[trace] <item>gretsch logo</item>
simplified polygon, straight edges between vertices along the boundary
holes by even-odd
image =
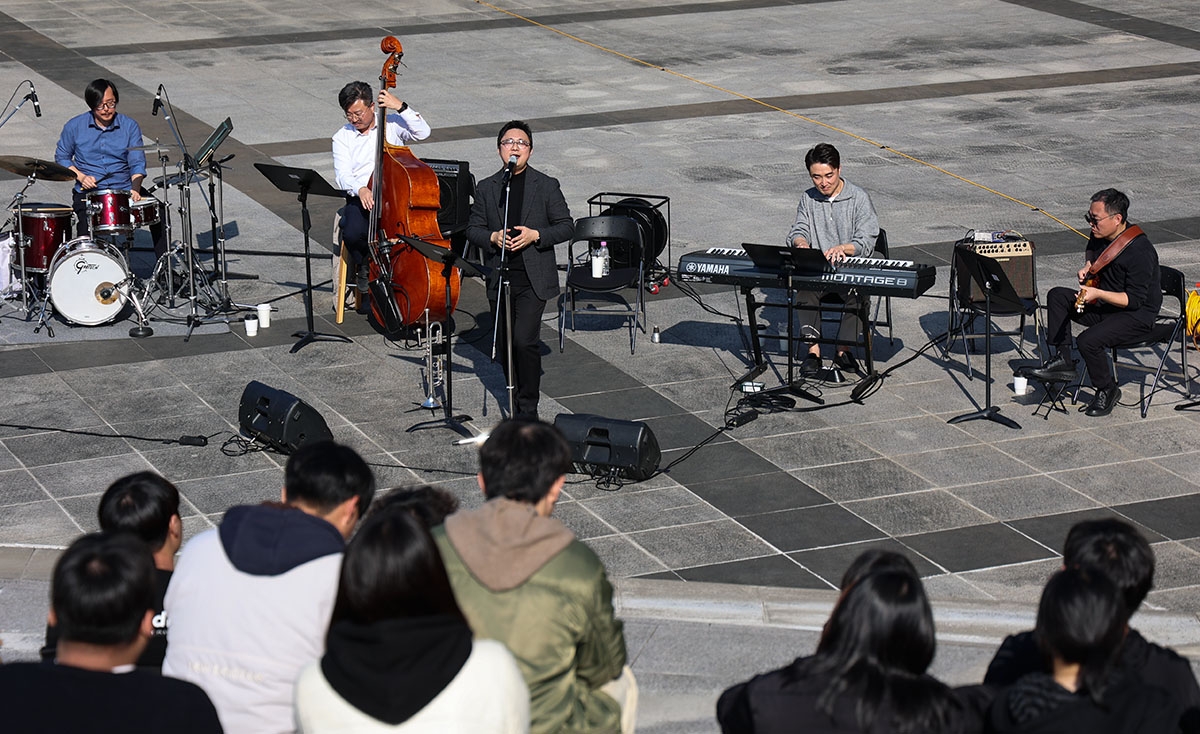
[[[90,263],[81,257],[75,264],[75,269],[77,274],[80,274],[85,271],[98,269],[100,266],[97,264]]]

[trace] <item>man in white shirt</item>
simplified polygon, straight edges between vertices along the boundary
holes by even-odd
[[[338,98],[348,122],[332,136],[332,149],[336,186],[346,194],[346,205],[342,210],[341,230],[343,241],[353,254],[358,270],[358,304],[360,313],[365,311],[367,284],[367,249],[368,221],[373,204],[373,193],[370,186],[375,164],[377,122],[375,97],[371,85],[356,80],[343,87]],[[381,90],[378,96],[378,106],[396,111],[386,115],[387,141],[395,146],[426,139],[432,131],[420,114],[387,90]]]

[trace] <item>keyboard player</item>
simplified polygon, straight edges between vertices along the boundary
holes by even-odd
[[[849,257],[871,257],[879,231],[878,219],[868,194],[860,187],[842,178],[840,154],[832,144],[819,143],[805,154],[805,164],[814,185],[803,193],[797,208],[796,220],[786,238],[791,247],[818,247],[834,266]],[[842,317],[838,337],[839,342],[854,342],[861,331],[860,318],[848,310]],[[819,311],[802,309],[799,313],[800,334],[814,338],[820,337]],[[833,364],[845,372],[858,372],[858,364],[848,344],[838,344]],[[801,368],[802,374],[815,375],[822,366],[819,342],[811,341]],[[816,308],[825,292],[800,290],[796,295],[796,304]],[[848,307],[854,308],[864,296],[851,293],[840,295]]]

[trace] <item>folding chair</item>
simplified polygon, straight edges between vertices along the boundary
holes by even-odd
[[[591,296],[613,295],[607,301],[625,306],[620,310],[590,307],[583,310],[589,315],[619,317],[629,321],[631,354],[635,353],[637,328],[646,331],[646,308],[643,293],[646,287],[646,273],[644,265],[642,231],[635,220],[627,216],[602,215],[583,218],[576,221],[574,235],[569,243],[565,292],[560,296],[559,309],[560,353],[565,347],[566,318],[569,312],[571,330],[575,332],[575,315],[578,310],[577,294],[582,292]],[[601,241],[606,241],[612,264],[609,274],[598,278],[592,277],[590,255]],[[630,287],[636,290],[634,302],[616,295]],[[575,248],[578,243],[585,243],[583,251],[577,258]]]

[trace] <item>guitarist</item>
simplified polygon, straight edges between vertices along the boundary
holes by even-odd
[[[1092,231],[1085,253],[1086,264],[1079,272],[1080,290],[1056,286],[1047,295],[1047,343],[1054,346],[1057,354],[1039,369],[1029,372],[1034,378],[1067,382],[1075,378],[1075,363],[1070,357],[1071,320],[1086,327],[1076,338],[1077,346],[1095,388],[1095,395],[1085,412],[1089,416],[1102,416],[1110,413],[1121,396],[1108,358],[1112,346],[1136,340],[1150,331],[1162,304],[1158,256],[1145,234],[1126,219],[1130,200],[1123,192],[1111,188],[1094,193],[1086,219]]]

